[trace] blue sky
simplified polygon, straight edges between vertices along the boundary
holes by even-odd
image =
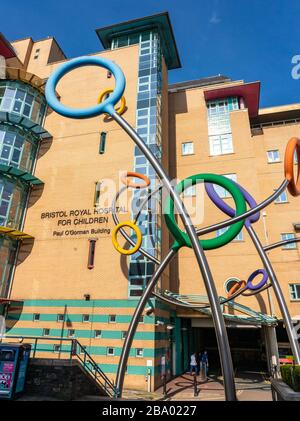
[[[1,16],[7,16],[7,20],[2,18],[0,30],[10,40],[31,36],[35,40],[51,35],[55,37],[68,57],[73,57],[99,51],[101,48],[94,29],[114,23],[164,11],[169,11],[182,63],[182,69],[174,70],[169,73],[170,82],[189,80],[221,73],[234,79],[243,79],[247,82],[261,80],[261,107],[300,102],[300,79],[295,80],[291,77],[292,57],[300,54],[299,32],[300,16],[300,2],[296,0],[140,0],[45,0],[1,0]]]

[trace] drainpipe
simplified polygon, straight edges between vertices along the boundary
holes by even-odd
[[[269,239],[266,222],[267,213],[265,212],[266,211],[262,212],[262,218],[264,230],[265,239],[266,245],[269,245]],[[271,292],[271,288],[268,288],[267,291],[268,299],[270,308],[270,312],[272,316],[275,316],[275,312],[273,300]]]

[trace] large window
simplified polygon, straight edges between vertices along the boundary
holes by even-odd
[[[210,151],[210,155],[219,155],[231,153],[233,152],[233,147],[231,127],[230,120],[230,113],[231,111],[239,109],[238,97],[229,97],[229,98],[210,101],[207,102],[208,128]]]
[[[7,297],[9,292],[10,286],[9,284],[11,271],[14,264],[15,257],[17,248],[17,241],[7,238],[3,236],[0,236],[0,297]]]
[[[0,180],[0,225],[14,228],[19,229],[26,203],[28,190],[28,186],[8,176],[2,176]]]
[[[0,164],[2,164],[15,167],[28,172],[32,172],[34,162],[36,157],[37,147],[37,143],[34,138],[28,135],[13,127],[8,126],[4,125],[0,125]]]
[[[37,90],[28,85],[21,82],[11,81],[0,82],[0,111],[12,112],[28,118],[42,126],[46,110],[46,100]]]
[[[300,300],[300,283],[293,283],[295,284],[290,284],[289,287],[290,292],[290,296],[292,300]]]

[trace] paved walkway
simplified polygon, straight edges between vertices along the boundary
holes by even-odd
[[[225,401],[222,378],[221,376],[213,375],[209,376],[206,382],[201,381],[200,376],[197,376],[197,390],[198,394],[194,398],[194,391],[193,376],[188,373],[186,373],[170,381],[167,385],[167,397],[163,398],[165,401],[182,400]],[[245,401],[272,401],[271,389],[269,382],[262,373],[250,372],[244,372],[236,374],[235,379],[238,400]],[[162,395],[163,389],[161,388],[156,391],[157,395]]]

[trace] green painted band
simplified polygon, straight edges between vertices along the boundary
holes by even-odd
[[[246,202],[239,188],[229,179],[223,176],[209,173],[203,173],[201,174],[193,175],[185,179],[178,183],[175,189],[178,194],[182,193],[185,189],[204,181],[218,185],[226,189],[232,196],[235,203],[236,211],[236,216],[243,214],[246,210]],[[175,251],[184,246],[192,248],[192,245],[188,235],[178,227],[174,213],[174,202],[170,195],[168,196],[164,211],[164,215],[167,226],[175,240],[172,247]],[[209,250],[221,247],[232,241],[240,232],[244,225],[245,220],[242,220],[231,225],[225,233],[215,238],[203,240],[199,240],[204,250]]]

